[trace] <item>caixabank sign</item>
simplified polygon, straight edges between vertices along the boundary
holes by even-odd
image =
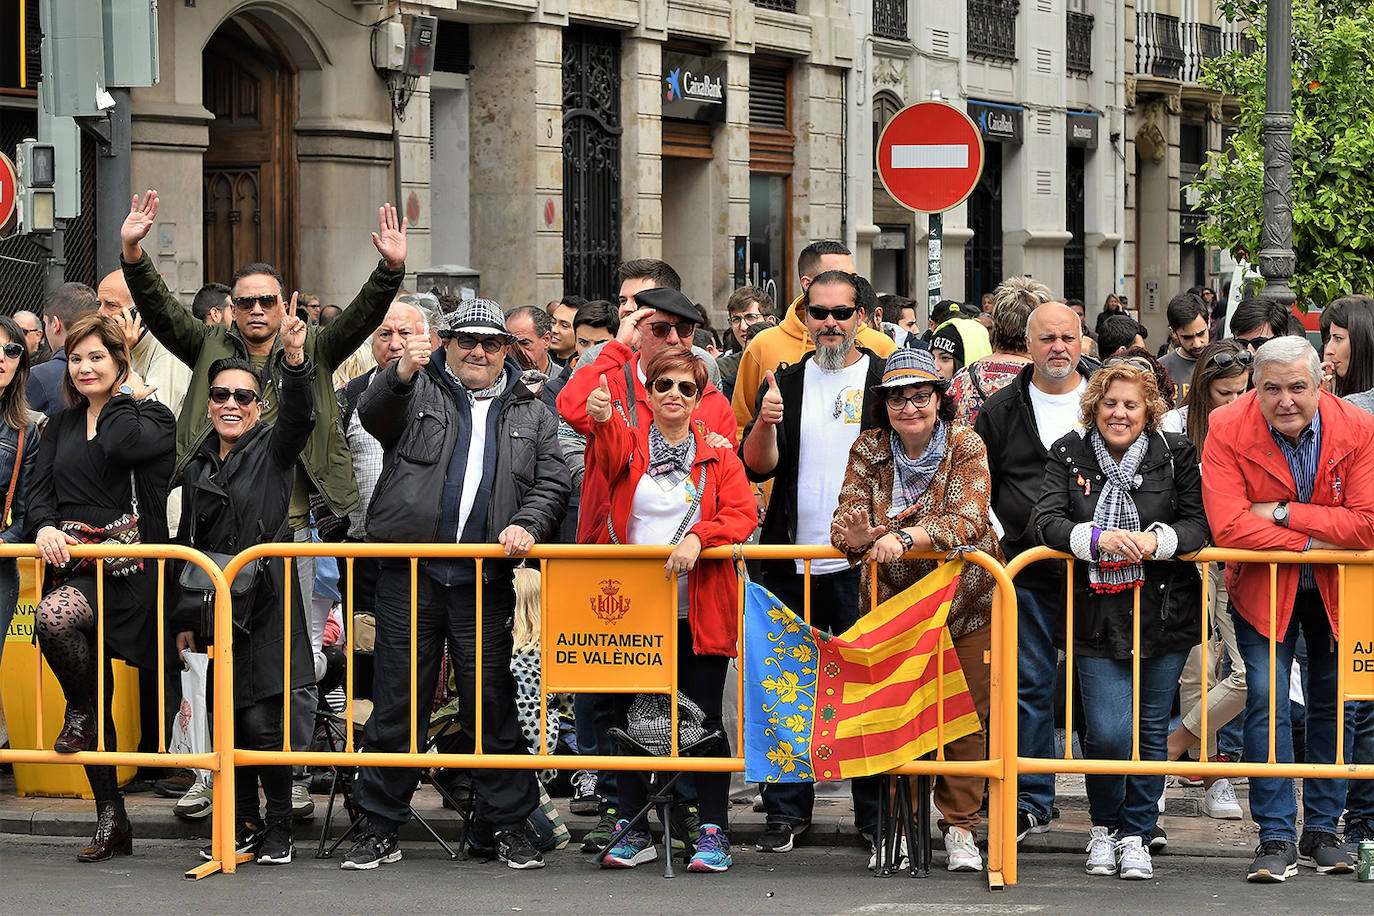
[[[726,61],[665,50],[663,56],[662,117],[686,120],[720,122],[725,120],[725,92],[727,81]]]

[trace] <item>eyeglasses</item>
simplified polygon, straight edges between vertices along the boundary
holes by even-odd
[[[899,411],[905,409],[906,405],[910,404],[918,409],[927,407],[931,402],[935,393],[933,389],[929,389],[907,396],[895,393],[886,395],[886,404],[891,409]]]
[[[671,391],[675,386],[680,394],[686,398],[695,398],[698,393],[698,387],[694,382],[686,380],[676,380],[666,377],[658,377],[652,381],[651,386],[654,393],[665,394]]]
[[[807,312],[811,319],[817,321],[823,321],[832,316],[838,322],[847,321],[852,317],[857,309],[855,306],[828,308],[816,306],[807,306]]]
[[[648,327],[654,338],[665,339],[671,331],[676,330],[678,337],[683,340],[689,339],[695,334],[696,323],[685,321],[675,323],[671,322],[658,321],[649,323]]]
[[[21,328],[25,334],[35,334],[42,333],[42,328],[26,329]]]
[[[1117,357],[1107,360],[1104,366],[1108,368],[1124,364],[1148,373],[1154,374],[1154,367],[1146,360],[1139,357]]]
[[[729,323],[733,326],[750,325],[762,320],[764,316],[759,313],[749,313],[747,314],[739,314],[730,316]]]
[[[280,302],[280,297],[276,295],[262,295],[260,296],[253,296],[233,297],[231,301],[235,310],[247,312],[252,311],[255,305],[263,311],[269,310]]]
[[[1214,365],[1221,369],[1226,369],[1234,365],[1249,366],[1253,364],[1254,356],[1247,348],[1235,353],[1227,352],[1219,352],[1213,355],[1208,361],[1208,365]]]
[[[250,389],[237,388],[232,390],[222,386],[213,386],[209,388],[208,395],[211,402],[218,405],[224,405],[231,396],[239,407],[247,407],[260,399],[258,393]]]
[[[17,343],[11,342],[3,345],[0,349],[5,357],[9,359],[19,359],[25,350],[24,345]]]
[[[1257,350],[1260,346],[1275,338],[1271,337],[1238,338],[1233,338],[1237,343],[1244,347],[1248,347]]]
[[[505,341],[501,338],[490,336],[479,337],[467,335],[451,337],[459,349],[466,351],[470,351],[480,346],[483,351],[488,354],[495,354],[505,346]]]

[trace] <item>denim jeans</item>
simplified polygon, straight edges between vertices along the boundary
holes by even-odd
[[[1361,764],[1374,763],[1374,700],[1348,704],[1348,720],[1353,722],[1353,739],[1351,744],[1350,759],[1352,763]],[[1363,779],[1350,779],[1346,799],[1346,835],[1352,834],[1352,827],[1359,825],[1361,832],[1374,834],[1374,781]]]
[[[857,621],[862,568],[856,567],[838,572],[811,576],[811,625],[837,635],[846,631]],[[767,823],[789,824],[794,827],[809,824],[812,817],[815,793],[813,783],[769,783],[760,785]],[[878,823],[878,776],[851,780],[855,825],[861,832],[873,833]],[[793,572],[773,572],[765,570],[761,581],[781,602],[801,617],[805,606],[804,577]]]
[[[608,731],[615,725],[615,695],[580,693],[574,696],[573,703],[578,753],[585,755],[613,755],[615,751]],[[603,798],[602,808],[617,807],[616,771],[601,770],[597,772],[596,793]]]
[[[1130,758],[1132,738],[1132,660],[1077,656],[1076,663],[1085,722],[1084,749],[1089,758],[1124,760]],[[1121,837],[1135,835],[1148,842],[1158,816],[1157,801],[1165,787],[1163,775],[1135,776],[1091,774],[1085,777],[1092,826],[1104,826]],[[1181,673],[1190,653],[1185,650],[1140,660],[1139,731],[1140,760],[1165,760],[1171,708]]]
[[[5,558],[0,560],[0,659],[2,659],[5,638],[16,609],[19,592],[19,577],[16,558]]]
[[[1247,704],[1244,730],[1245,760],[1254,762],[1267,761],[1269,732],[1268,691],[1272,681],[1275,691],[1275,761],[1292,762],[1294,758],[1290,713],[1289,684],[1296,643],[1300,630],[1306,637],[1308,664],[1305,755],[1308,762],[1335,762],[1338,655],[1323,601],[1316,589],[1298,591],[1289,625],[1276,646],[1275,672],[1269,668],[1269,642],[1231,606],[1236,628],[1237,643],[1247,669]],[[1249,796],[1252,817],[1260,829],[1260,841],[1296,841],[1296,798],[1292,778],[1250,777]],[[1337,824],[1346,800],[1347,779],[1308,779],[1303,781],[1304,831],[1337,834]],[[1351,747],[1351,736],[1347,733],[1346,748]]]
[[[1018,620],[1018,754],[1023,757],[1052,758],[1055,750],[1054,729],[1055,688],[1058,663],[1058,651],[1054,637],[1058,617],[1063,617],[1063,604],[1052,594],[1033,591],[1017,586]],[[1023,774],[1018,777],[1018,808],[1029,812],[1041,823],[1049,823],[1055,795],[1054,774]]]

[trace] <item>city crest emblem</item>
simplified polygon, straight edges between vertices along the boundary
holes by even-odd
[[[601,594],[588,598],[595,616],[605,623],[613,625],[619,622],[630,609],[631,599],[620,594],[621,582],[615,579],[604,579],[599,583]]]

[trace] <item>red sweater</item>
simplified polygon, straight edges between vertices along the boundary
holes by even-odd
[[[586,402],[590,393],[599,386],[600,376],[605,373],[613,401],[621,405],[626,405],[626,365],[634,385],[634,398],[637,408],[638,427],[645,431],[652,419],[645,389],[638,377],[638,354],[619,341],[613,339],[605,344],[594,362],[584,369],[581,365],[558,395],[556,403],[558,412],[578,434],[589,437],[594,424],[586,413]],[[604,475],[597,472],[595,455],[590,447],[586,450],[577,537],[579,543],[605,543],[608,496]],[[705,423],[707,430],[717,432],[731,441],[735,442],[736,420],[729,401],[708,382],[693,416]]]
[[[697,481],[705,470],[700,520],[686,532],[697,535],[704,548],[744,542],[757,525],[756,504],[742,464],[733,449],[708,446],[703,440],[708,431],[699,419],[691,424],[697,447],[691,477]],[[592,422],[589,432],[589,468],[594,455],[600,485],[609,488],[610,517],[618,536],[622,539],[627,531],[635,491],[648,465],[648,421],[633,431],[617,412],[604,423]],[[737,577],[731,560],[699,560],[688,575],[689,619],[695,654],[737,656],[738,628]],[[591,476],[584,477],[584,496]],[[608,538],[603,517],[601,533]]]
[[[1321,418],[1319,462],[1310,503],[1299,503],[1291,468],[1273,439],[1253,389],[1236,401],[1212,411],[1202,459],[1202,487],[1204,504],[1214,543],[1219,547],[1259,550],[1303,550],[1310,536],[1350,549],[1374,548],[1374,416],[1328,393],[1321,392],[1318,406]],[[1229,597],[1239,612],[1262,636],[1269,636],[1269,569],[1266,563],[1227,564],[1226,577]],[[1288,630],[1300,572],[1298,565],[1278,565],[1276,622],[1280,636]],[[1312,568],[1334,633],[1339,633],[1338,571],[1336,565],[1320,564]],[[1249,512],[1250,504],[1290,500],[1290,520],[1287,528]]]

